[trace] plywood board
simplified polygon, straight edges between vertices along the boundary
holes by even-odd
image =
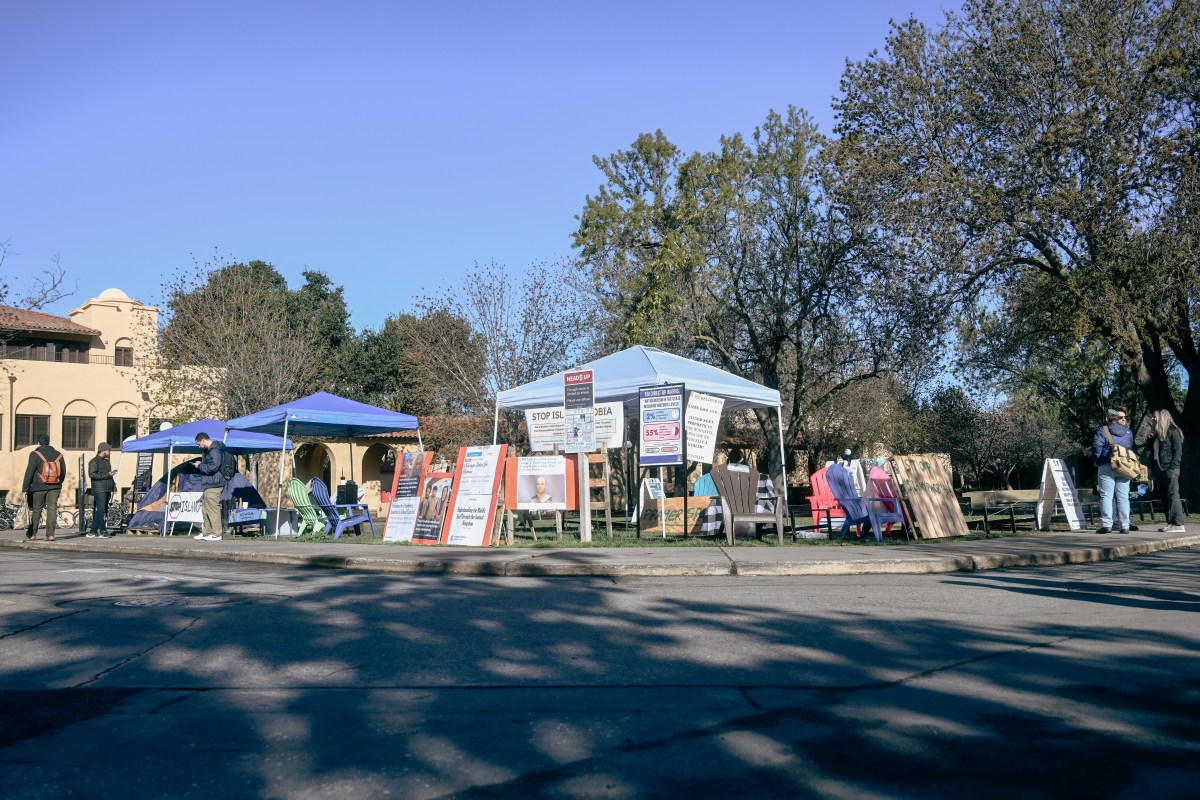
[[[954,491],[947,457],[939,454],[923,454],[919,455],[897,456],[893,458],[893,474],[899,481],[902,494],[909,504],[921,538],[938,538],[968,535],[968,530]]]

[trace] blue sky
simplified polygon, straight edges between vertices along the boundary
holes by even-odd
[[[76,293],[50,310],[62,314],[112,285],[146,302],[160,301],[162,277],[219,258],[270,261],[297,287],[303,269],[321,270],[344,287],[356,327],[377,327],[388,314],[408,310],[415,295],[453,287],[474,263],[499,262],[516,271],[571,256],[570,235],[586,197],[602,180],[591,159],[628,147],[639,133],[659,130],[688,152],[715,149],[722,134],[748,133],[774,108],[805,107],[828,133],[833,121],[829,108],[846,58],[858,59],[884,44],[889,18],[917,17],[936,26],[947,4],[923,0],[802,2],[439,2],[178,2],[173,1],[0,2],[0,241],[9,241],[8,276],[39,272],[57,255]]]

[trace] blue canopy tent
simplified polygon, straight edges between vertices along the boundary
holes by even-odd
[[[723,370],[651,347],[635,346],[584,364],[575,369],[593,370],[593,394],[595,403],[621,402],[636,416],[640,388],[668,384],[684,384],[687,392],[697,391],[723,398],[725,411],[761,408],[775,408],[777,415],[781,463],[786,463],[781,418],[781,400],[779,392]],[[494,427],[494,444],[498,438],[499,409],[527,409],[562,405],[564,401],[564,373],[560,372],[532,382],[500,392],[496,400]],[[778,489],[780,497],[786,502],[786,479],[781,474]],[[784,539],[781,534],[777,539],[781,545]]]
[[[179,425],[138,438],[128,439],[119,445],[121,452],[167,453],[167,471],[174,453],[198,454],[202,452],[195,440],[196,434],[206,433],[213,439],[225,439],[226,450],[234,454],[258,453],[292,449],[292,441],[273,435],[240,431],[229,431],[226,422],[212,419],[205,419]],[[166,527],[165,514],[162,522],[164,534]]]
[[[226,424],[232,430],[300,436],[323,437],[351,437],[387,433],[404,430],[417,430],[419,445],[423,448],[417,417],[355,401],[325,392],[317,393],[268,409],[231,420]],[[281,457],[277,506],[281,504],[283,489],[283,462]],[[354,476],[353,443],[351,439],[351,481]]]

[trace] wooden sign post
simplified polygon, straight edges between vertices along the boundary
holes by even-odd
[[[900,483],[900,488],[910,505],[921,538],[938,538],[967,535],[969,531],[953,490],[951,473],[948,464],[948,457],[936,454],[898,456],[893,459],[893,473]]]

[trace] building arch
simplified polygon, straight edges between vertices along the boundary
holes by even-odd
[[[395,455],[394,450],[388,445],[380,443],[374,443],[365,449],[362,454],[359,471],[360,479],[359,486],[369,492],[378,495],[391,490],[390,479],[388,485],[383,485],[381,465],[389,453],[393,454],[393,465]],[[389,479],[394,472],[389,474]]]
[[[96,408],[91,402],[81,399],[78,399],[68,402],[63,411],[63,416],[88,417],[97,417]]]
[[[322,442],[301,444],[294,452],[295,470],[295,476],[306,484],[314,477],[319,478],[330,488],[332,483],[332,475],[336,474],[335,468],[336,464],[333,451]]]
[[[22,399],[18,402],[14,413],[20,415],[29,415],[48,416],[52,414],[52,410],[49,402],[42,398],[38,397],[28,397]]]
[[[134,418],[136,419],[139,415],[137,407],[133,403],[126,401],[120,401],[113,404],[109,409],[107,415],[109,417]]]

